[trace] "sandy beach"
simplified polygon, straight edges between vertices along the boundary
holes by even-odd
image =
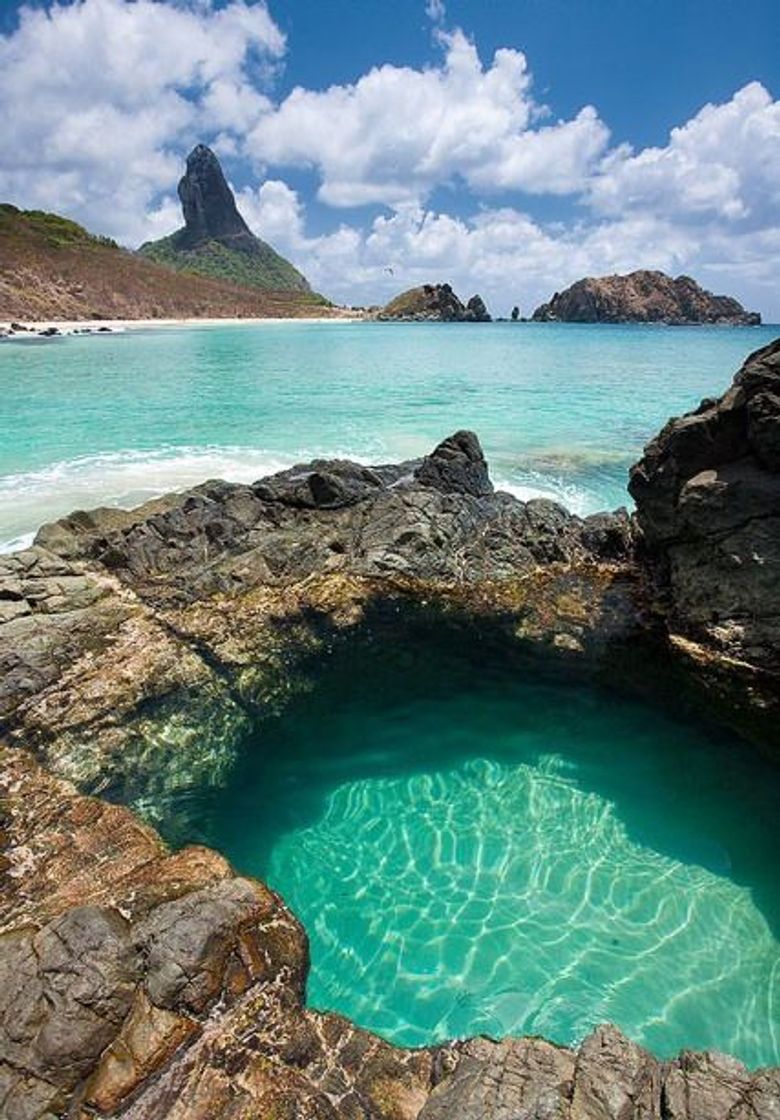
[[[185,327],[251,326],[275,324],[308,323],[338,323],[362,321],[363,316],[352,314],[298,317],[216,318],[105,319],[93,320],[52,320],[38,321],[16,320],[33,333],[55,328],[65,335],[88,330],[97,333],[102,327],[112,332],[163,327]],[[0,320],[0,331],[11,329],[11,320]],[[14,337],[22,337],[21,332]]]

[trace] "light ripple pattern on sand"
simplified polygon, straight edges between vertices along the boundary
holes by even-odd
[[[540,768],[522,764],[511,768],[476,759],[447,773],[351,783],[334,790],[317,825],[285,836],[274,851],[269,873],[293,903],[306,897],[305,911],[317,910],[312,1001],[319,1006],[341,1007],[347,997],[351,1016],[408,1043],[421,1044],[466,1033],[541,1034],[569,1042],[584,1036],[596,1021],[617,1021],[650,1047],[668,1052],[677,1022],[685,1025],[680,1042],[691,1042],[688,1026],[717,1016],[731,989],[753,993],[745,1008],[746,1019],[762,1018],[769,1028],[775,976],[765,968],[778,948],[747,890],[700,867],[681,864],[631,841],[613,806]],[[728,1045],[748,1054],[756,1043],[750,1026],[735,1019]]]
[[[182,837],[217,844],[240,869],[265,877],[300,915],[310,935],[313,965],[307,998],[316,1007],[338,1010],[401,1044],[422,1044],[463,1034],[540,1034],[563,1043],[575,1042],[601,1021],[612,1021],[663,1058],[684,1047],[721,1049],[757,1066],[780,1060],[774,1017],[780,996],[780,896],[777,879],[778,772],[746,747],[634,702],[584,688],[516,681],[497,669],[483,682],[473,666],[453,670],[459,651],[417,647],[399,679],[361,655],[344,677],[337,669],[280,721],[248,741],[227,786],[201,799],[199,822]]]

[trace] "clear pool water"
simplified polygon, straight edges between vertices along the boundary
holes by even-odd
[[[744,745],[638,703],[580,686],[537,682],[454,654],[438,643],[411,646],[393,666],[363,653],[325,670],[316,688],[248,741],[226,789],[195,791],[169,814],[178,837],[215,843],[242,871],[263,877],[279,891],[308,928],[313,959],[308,1001],[319,1008],[338,1010],[400,1044],[421,1044],[464,1034],[540,1034],[566,1044],[582,1038],[596,1024],[610,1020],[661,1057],[684,1047],[714,1047],[737,1055],[751,1066],[777,1062],[780,1000],[780,910],[777,772]]]
[[[680,328],[535,324],[278,324],[169,328],[39,342],[0,342],[0,547],[27,538],[43,521],[98,504],[133,505],[152,495],[217,477],[248,481],[312,455],[344,455],[371,461],[391,461],[424,453],[456,428],[469,427],[480,433],[496,481],[520,495],[552,495],[579,513],[626,503],[626,470],[664,420],[723,390],[747,353],[778,335],[778,328]]]

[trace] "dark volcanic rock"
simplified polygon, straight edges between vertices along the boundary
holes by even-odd
[[[465,320],[475,322],[490,322],[491,318],[484,301],[480,295],[476,294],[467,301]]]
[[[449,284],[432,285],[427,284],[406,291],[397,296],[378,313],[377,319],[385,321],[491,322],[491,317],[480,295],[473,295],[465,306]]]
[[[141,254],[170,268],[221,279],[242,286],[271,290],[310,292],[308,283],[299,271],[265,242],[252,233],[237,208],[234,196],[226,180],[217,156],[205,145],[199,143],[188,156],[185,174],[177,187],[185,219],[185,226],[170,236],[141,246]],[[313,297],[313,301],[323,303],[320,297]]]
[[[647,555],[671,633],[696,645],[714,657],[741,663],[765,691],[766,718],[778,717],[777,691],[780,657],[780,339],[749,356],[730,389],[718,400],[704,400],[696,411],[668,422],[631,471],[629,489],[636,502]]]
[[[0,787],[4,851],[0,864],[0,1113],[9,1120],[103,1117],[139,1120],[277,1117],[318,1120],[779,1120],[780,1070],[749,1071],[733,1059],[707,1052],[661,1062],[607,1025],[571,1049],[537,1039],[472,1039],[419,1050],[398,1049],[341,1018],[304,1007],[308,940],[279,897],[258,881],[236,876],[220,854],[195,846],[170,854],[154,831],[125,808],[79,794],[63,776],[91,789],[143,796],[147,807],[221,776],[245,734],[311,684],[305,667],[362,631],[369,641],[405,640],[411,610],[462,640],[490,637],[505,657],[519,649],[555,667],[624,681],[637,666],[645,688],[667,668],[638,567],[636,529],[624,511],[580,519],[550,500],[523,501],[493,490],[477,436],[460,430],[420,460],[369,467],[345,461],[314,461],[246,486],[216,481],[132,509],[80,512],[42,529],[33,548],[0,559]],[[732,719],[735,688],[766,714],[770,731],[778,644],[778,342],[749,358],[727,395],[666,426],[631,474],[642,530],[642,561],[672,648],[683,652],[710,693],[726,681]]]
[[[429,457],[425,458],[415,472],[417,481],[445,493],[452,492],[482,497],[494,493],[489,477],[487,464],[477,437],[473,432],[461,431],[441,442]]]
[[[179,238],[180,247],[192,247],[203,241],[230,239],[234,244],[254,237],[238,211],[233,194],[226,181],[220,164],[214,153],[206,145],[198,144],[188,156],[185,176],[179,181],[178,192],[182,205],[185,221],[185,227]]]
[[[658,322],[677,325],[686,324],[707,324],[758,325],[761,321],[760,314],[746,311],[737,300],[726,296],[717,296],[701,288],[692,278],[685,276],[672,278],[658,271],[640,270],[629,275],[582,279],[561,293],[556,292],[550,301],[534,310],[532,320],[592,323]]]

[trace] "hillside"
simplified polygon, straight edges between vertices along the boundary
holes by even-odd
[[[329,306],[322,298],[308,291],[262,291],[219,280],[174,271],[121,248],[108,239],[93,236],[77,224],[59,216],[38,211],[22,211],[8,204],[0,204],[0,320],[40,320],[203,317],[294,317],[329,314]]]
[[[177,270],[203,275],[262,290],[279,289],[310,293],[310,287],[304,276],[270,246],[252,233],[239,212],[216,155],[206,145],[199,145],[189,154],[185,174],[179,184],[178,191],[185,219],[185,226],[167,238],[143,244],[139,251],[143,256]]]
[[[702,324],[757,325],[762,321],[758,313],[746,311],[737,300],[727,296],[713,295],[688,276],[670,277],[660,271],[638,270],[629,274],[584,278],[560,293],[556,292],[550,301],[537,308],[533,314],[533,320],[590,323],[658,322],[673,325]]]

